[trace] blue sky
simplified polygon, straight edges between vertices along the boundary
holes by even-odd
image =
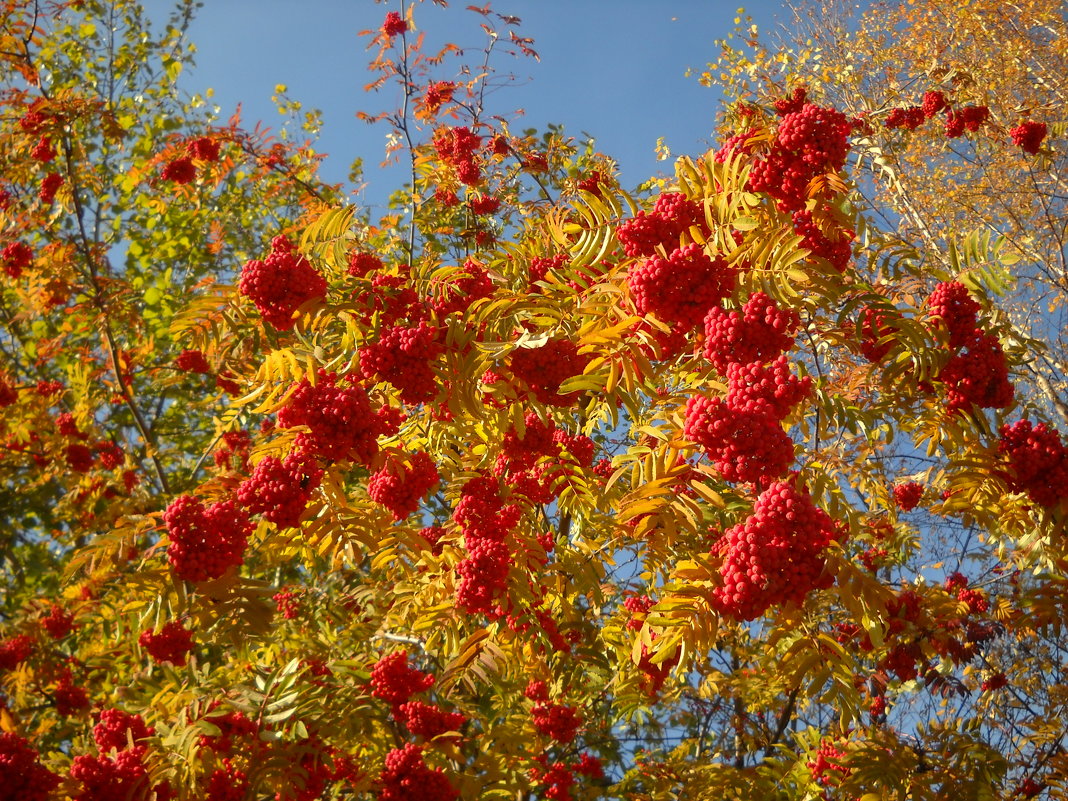
[[[655,160],[655,142],[662,136],[675,155],[700,153],[707,147],[718,105],[718,94],[683,75],[688,67],[701,68],[716,55],[715,41],[731,32],[738,5],[714,0],[495,0],[492,10],[521,17],[520,35],[531,37],[542,61],[499,56],[495,62],[499,73],[514,72],[517,81],[502,88],[487,101],[491,111],[505,113],[521,107],[526,111],[517,128],[562,124],[569,135],[594,135],[600,151],[619,161],[623,187],[631,187],[671,165]],[[258,119],[275,126],[280,119],[270,100],[276,83],[288,85],[290,97],[324,113],[324,128],[318,149],[329,154],[322,175],[331,182],[344,182],[352,159],[363,157],[370,185],[359,201],[377,204],[404,181],[404,170],[383,173],[375,168],[383,156],[387,126],[369,126],[355,118],[355,110],[378,111],[395,105],[396,91],[387,89],[377,96],[364,94],[361,87],[368,82],[366,41],[356,36],[359,30],[379,27],[387,11],[399,8],[399,2],[381,4],[365,0],[207,0],[190,32],[197,49],[196,68],[182,78],[186,91],[202,93],[210,87],[225,119],[240,101],[247,125]],[[460,0],[441,10],[428,1],[416,7],[416,21],[431,43],[455,42],[479,57],[485,38],[479,27],[481,19]],[[745,10],[765,33],[791,16],[780,0],[751,0]],[[167,0],[144,0],[152,19],[162,21],[171,5]]]

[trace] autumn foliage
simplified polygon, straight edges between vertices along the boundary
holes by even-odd
[[[387,155],[407,175],[378,219],[316,176],[315,119],[282,95],[287,136],[215,111],[178,91],[193,3],[181,3],[162,32],[148,25],[136,2],[3,2],[0,182],[0,574],[0,799],[94,801],[379,799],[1060,798],[1068,786],[1063,740],[1068,496],[1064,255],[1022,221],[1063,216],[1063,124],[1049,64],[1064,64],[1063,18],[1035,1],[1010,26],[991,2],[965,4],[951,44],[926,61],[887,46],[888,30],[926,51],[939,4],[925,0],[851,21],[851,37],[833,36],[834,9],[810,8],[821,53],[764,50],[749,28],[700,79],[729,89],[711,151],[686,156],[633,191],[619,185],[612,158],[558,131],[519,130],[505,109],[483,109],[500,58],[536,55],[518,20],[486,7],[463,10],[488,36],[479,60],[421,29],[418,4],[388,8],[367,31],[371,105],[399,91],[398,108],[359,116],[390,131]],[[997,75],[975,48],[999,48],[1032,66]],[[1026,189],[1004,195],[1001,171],[1031,177]],[[1051,49],[1029,63],[1028,35]],[[978,170],[974,195],[959,189]]]

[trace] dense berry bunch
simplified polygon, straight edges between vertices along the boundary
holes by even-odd
[[[0,254],[0,261],[6,274],[13,279],[18,279],[24,270],[32,264],[33,258],[33,250],[23,242],[12,242],[6,246]]]
[[[830,740],[822,740],[819,746],[814,760],[808,762],[807,765],[813,778],[822,785],[832,784],[832,777],[834,773],[839,774],[839,779],[850,774],[850,769],[840,763],[846,753]]]
[[[116,443],[107,441],[96,442],[94,446],[98,458],[103,467],[107,469],[114,469],[124,463],[124,452]]]
[[[278,330],[290,330],[294,324],[293,315],[299,307],[313,298],[325,298],[327,290],[326,280],[312,266],[307,259],[297,253],[294,245],[284,235],[272,239],[270,255],[264,260],[252,260],[246,263],[242,269],[239,287],[241,294],[251,299],[265,320]]]
[[[1047,134],[1047,127],[1045,123],[1030,120],[1024,122],[1017,126],[1012,128],[1009,132],[1014,144],[1022,149],[1026,154],[1037,154]]]
[[[811,590],[827,586],[828,578],[823,574],[825,549],[832,540],[834,532],[833,522],[825,512],[814,505],[808,493],[787,482],[774,482],[757,498],[752,515],[743,522],[724,533],[722,543],[725,553],[721,570],[723,585],[714,591],[715,600],[722,612],[738,620],[751,620],[761,615],[770,605],[791,602],[800,604]]]
[[[557,429],[555,423],[551,418],[543,422],[535,412],[527,412],[524,417],[524,430],[521,436],[514,426],[510,427],[502,441],[501,453],[498,458],[495,473],[500,474],[530,470],[542,457],[558,455],[560,448],[556,440]]]
[[[657,199],[651,212],[640,212],[633,218],[622,223],[617,229],[617,235],[626,255],[632,257],[653,256],[659,246],[669,253],[679,247],[681,234],[696,226],[704,231],[706,227],[703,202],[688,199],[682,193],[663,193]]]
[[[4,732],[0,734],[0,801],[46,801],[52,790],[59,784],[60,778],[40,764],[38,753],[27,740],[13,733]]]
[[[204,136],[192,140],[187,143],[187,152],[190,157],[203,161],[210,162],[215,162],[219,159],[220,151],[220,142],[212,137]]]
[[[369,273],[383,269],[384,265],[380,258],[373,253],[362,251],[353,251],[349,256],[348,260],[347,273],[352,276],[361,277]]]
[[[433,145],[440,159],[455,168],[458,181],[469,186],[475,186],[481,182],[481,170],[477,158],[477,153],[482,143],[482,137],[473,133],[465,126],[441,129],[433,138]]]
[[[320,483],[323,471],[312,456],[304,452],[297,451],[290,454],[283,460],[273,456],[266,457],[257,464],[251,476],[240,484],[236,493],[236,500],[252,514],[263,514],[267,520],[282,528],[299,526],[301,517],[309,499]]]
[[[661,321],[677,323],[686,328],[692,328],[700,324],[708,312],[730,294],[737,280],[736,272],[723,257],[710,258],[699,244],[691,244],[673,250],[667,258],[654,256],[631,270],[627,281],[638,314],[655,314]]]
[[[923,107],[917,106],[910,106],[906,107],[900,107],[891,109],[884,122],[885,127],[890,129],[897,128],[903,128],[907,130],[914,130],[920,126],[928,117]]]
[[[396,716],[405,726],[412,735],[419,736],[430,739],[450,731],[459,731],[466,721],[464,715],[458,712],[448,713],[433,705],[418,701],[409,701],[398,706],[395,710]]]
[[[374,413],[365,390],[358,386],[341,387],[337,385],[336,374],[320,371],[317,383],[313,386],[305,377],[297,386],[286,405],[278,413],[278,425],[283,428],[306,426],[305,444],[318,455],[330,461],[348,460],[352,459],[366,465],[378,452],[377,438],[382,428],[382,420]]]
[[[684,436],[704,449],[724,479],[731,482],[761,482],[785,475],[794,459],[794,445],[775,417],[764,410],[747,412],[734,409],[721,399],[711,399],[693,395],[687,403]]]
[[[12,670],[30,657],[34,649],[34,641],[29,635],[21,634],[9,638],[0,642],[0,671]]]
[[[500,199],[489,195],[476,195],[470,198],[469,203],[472,213],[476,215],[489,215],[497,212],[500,207],[501,203]]]
[[[924,486],[916,482],[909,482],[896,485],[893,489],[893,494],[897,505],[900,510],[906,512],[910,511],[916,507],[923,496],[924,490]]]
[[[198,350],[187,350],[181,352],[175,361],[175,366],[179,371],[206,374],[211,372],[211,368],[202,352]]]
[[[197,582],[220,578],[229,568],[241,565],[251,525],[244,513],[231,501],[217,502],[206,508],[199,500],[188,495],[182,495],[175,499],[164,512],[163,519],[167,526],[170,542],[167,553],[169,561],[175,573],[180,579]]]
[[[762,292],[755,292],[740,310],[728,311],[718,307],[711,309],[704,318],[704,331],[705,335],[704,354],[715,366],[721,374],[726,374],[728,364],[770,361],[791,348],[793,344],[793,334],[799,323],[799,318],[795,310],[779,308],[770,297]]]
[[[12,405],[18,401],[18,392],[1,373],[0,376],[0,408]]]
[[[1014,396],[1014,389],[1009,379],[1005,354],[997,336],[976,332],[975,336],[967,342],[966,349],[954,354],[939,373],[938,380],[945,386],[947,394],[947,411],[968,410],[973,404],[981,408],[1003,408],[1011,404]]]
[[[989,107],[969,105],[948,112],[945,124],[945,133],[948,138],[955,138],[961,136],[965,130],[972,132],[977,132],[981,126],[987,122],[990,116]]]
[[[383,33],[390,38],[405,33],[408,28],[407,23],[401,15],[395,11],[391,11],[387,13],[382,28]]]
[[[382,467],[371,476],[368,485],[368,491],[371,498],[389,509],[395,520],[403,520],[418,509],[421,501],[441,479],[433,458],[423,450],[412,454],[407,464],[402,460],[391,455]]]
[[[896,318],[895,314],[887,310],[868,307],[861,312],[860,320],[861,330],[860,351],[865,358],[874,363],[880,362],[889,352],[893,346],[892,342],[887,341],[879,343],[882,339],[895,331],[890,322]]]
[[[453,312],[464,312],[477,300],[491,296],[495,288],[492,279],[482,266],[468,259],[464,266],[464,273],[452,276],[439,297],[433,302],[432,307],[439,319]]]
[[[182,157],[171,161],[166,164],[161,172],[161,178],[167,181],[171,181],[178,184],[186,184],[192,182],[196,177],[196,168],[191,159]]]
[[[572,707],[565,705],[540,702],[535,704],[531,712],[534,727],[540,733],[562,743],[569,743],[574,739],[582,723],[581,715]]]
[[[738,411],[767,414],[777,420],[785,418],[793,408],[811,392],[812,382],[810,377],[799,378],[792,373],[785,355],[781,355],[768,365],[758,362],[729,364],[727,369],[728,385],[727,404]]]
[[[93,728],[93,739],[101,753],[107,753],[113,749],[122,750],[126,748],[130,739],[135,743],[155,734],[155,729],[146,725],[140,715],[126,713],[117,709],[106,709],[100,713],[97,725]]]
[[[392,653],[379,659],[371,670],[372,695],[394,706],[404,704],[410,699],[411,695],[425,691],[433,685],[435,679],[432,674],[425,673],[408,665],[408,657],[405,649]]]
[[[568,338],[553,338],[538,348],[517,348],[511,352],[510,365],[512,373],[527,385],[540,402],[557,406],[570,406],[578,399],[578,393],[560,394],[560,385],[568,378],[581,374],[591,357],[578,352],[578,346]]]
[[[61,174],[54,172],[50,172],[43,178],[40,186],[38,195],[42,204],[47,205],[52,204],[59,189],[65,182],[65,177]]]
[[[41,625],[53,639],[60,639],[67,636],[73,630],[73,616],[59,605],[53,604],[50,609],[49,614],[41,619]]]
[[[80,443],[72,443],[66,447],[64,452],[67,465],[76,472],[83,473],[87,472],[91,469],[94,462],[94,456],[90,448]]]
[[[443,349],[438,340],[438,329],[424,322],[413,328],[398,326],[385,329],[375,343],[359,348],[361,374],[368,379],[386,380],[401,391],[401,399],[406,403],[415,404],[428,401],[434,398],[438,390],[438,382],[431,365]]]
[[[248,797],[249,781],[246,772],[240,769],[229,759],[223,759],[220,767],[218,767],[207,777],[204,801],[243,801]]]
[[[978,327],[977,315],[981,307],[971,296],[964,284],[955,281],[939,283],[931,293],[926,302],[928,315],[949,333],[949,348],[958,349],[972,338]]]
[[[562,430],[558,430],[553,433],[553,441],[559,445],[562,453],[570,455],[581,467],[591,467],[596,449],[596,443],[588,436],[581,434],[570,434]]]
[[[1003,425],[1000,431],[999,452],[1007,456],[1009,465],[1008,484],[1013,491],[1026,492],[1036,504],[1049,508],[1068,498],[1068,446],[1062,443],[1059,431],[1048,428],[1044,422],[1033,426],[1030,421],[1021,420],[1011,425]]]
[[[191,631],[187,629],[178,621],[169,621],[162,627],[158,633],[146,630],[139,636],[139,643],[156,662],[169,662],[177,666],[184,666],[189,652],[193,649],[193,636]]]
[[[806,103],[807,93],[807,87],[795,87],[790,95],[774,101],[773,106],[777,115],[782,117],[799,112],[803,109]]]
[[[129,799],[147,797],[150,789],[149,775],[143,761],[147,750],[143,745],[118,752],[114,757],[83,755],[75,757],[69,775],[82,784],[82,791],[73,797],[75,801],[125,801]]]
[[[380,776],[381,789],[378,794],[378,801],[412,801],[417,798],[421,801],[453,801],[458,798],[458,794],[440,769],[431,769],[425,763],[421,746],[409,743],[398,749],[393,749],[386,755],[383,769]]]
[[[796,211],[805,207],[810,180],[818,175],[840,170],[844,164],[849,145],[848,138],[852,127],[846,117],[836,110],[807,103],[798,110],[785,114],[779,126],[771,151],[752,166],[749,186],[752,191],[766,192],[776,199],[778,207],[784,211]]]
[[[825,215],[823,224],[814,219],[812,211],[803,209],[793,212],[793,222],[796,233],[804,238],[800,245],[815,256],[826,260],[840,273],[845,271],[852,256],[852,243],[855,238],[855,231],[844,227],[832,228],[829,236],[825,231],[825,227],[833,226],[833,222]]]
[[[463,488],[460,500],[453,513],[453,518],[463,531],[468,555],[456,568],[459,579],[456,595],[458,605],[470,612],[488,612],[493,608],[495,599],[506,589],[512,558],[512,554],[505,540],[519,520],[519,509],[513,505],[505,505],[499,495],[497,480],[490,476],[479,476],[468,481]]]
[[[281,614],[284,619],[289,620],[295,619],[299,617],[301,612],[300,593],[290,589],[284,589],[271,597],[275,602],[277,611]]]
[[[944,94],[940,91],[933,90],[925,92],[921,104],[921,109],[925,118],[929,119],[948,107],[948,102]]]
[[[64,671],[56,683],[52,693],[58,713],[63,716],[71,716],[90,706],[90,702],[87,690],[83,687],[75,685],[69,669]]]

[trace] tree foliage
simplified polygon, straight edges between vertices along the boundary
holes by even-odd
[[[277,135],[180,92],[191,0],[157,32],[133,0],[5,1],[2,22],[0,249],[4,327],[0,340],[0,567],[7,585],[0,614],[0,799],[285,799],[1052,798],[1063,794],[1065,523],[1068,512],[1068,441],[1056,430],[1065,402],[1062,122],[1064,17],[1051,3],[946,5],[921,0],[853,18],[821,5],[802,18],[805,38],[769,52],[748,29],[701,78],[729,90],[715,148],[628,192],[609,157],[553,128],[541,134],[486,106],[500,57],[537,57],[516,18],[471,6],[487,42],[476,60],[418,28],[419,7],[403,3],[367,32],[372,99],[396,91],[398,108],[360,115],[389,129],[387,158],[405,165],[407,180],[378,220],[316,177],[315,116],[279,96],[289,126]]]

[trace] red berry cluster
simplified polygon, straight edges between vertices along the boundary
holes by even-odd
[[[53,604],[50,609],[49,614],[41,619],[41,625],[53,639],[60,639],[67,636],[71,632],[74,627],[72,614],[64,609],[59,605]]]
[[[891,109],[884,122],[885,127],[890,129],[897,128],[903,128],[910,131],[915,130],[927,120],[928,116],[925,112],[924,108],[920,106],[909,106],[907,107],[900,107]]]
[[[407,464],[395,455],[388,457],[385,464],[369,478],[368,489],[370,497],[390,510],[395,520],[403,520],[418,509],[421,501],[440,480],[440,476],[433,458],[426,452],[420,451],[411,455]]]
[[[311,496],[321,481],[323,471],[312,456],[302,451],[296,451],[282,459],[272,456],[266,457],[257,464],[250,477],[240,484],[236,493],[236,500],[252,514],[263,514],[266,519],[281,528],[299,527],[300,519]]]
[[[681,234],[695,226],[707,232],[703,202],[688,199],[682,193],[663,193],[658,198],[652,211],[648,213],[641,211],[635,217],[620,224],[617,229],[617,236],[628,257],[649,257],[655,254],[659,246],[669,253],[679,247]]]
[[[521,437],[513,425],[503,437],[501,452],[497,461],[495,472],[500,475],[528,470],[535,466],[542,457],[559,455],[560,447],[556,440],[558,429],[551,418],[543,422],[535,412],[529,411],[524,415],[524,431]]]
[[[409,29],[406,21],[397,11],[389,11],[386,16],[382,28],[383,33],[388,37],[392,37],[403,34]]]
[[[677,324],[684,328],[692,328],[700,324],[708,312],[730,294],[737,280],[737,274],[722,257],[710,258],[702,246],[695,243],[673,249],[667,258],[655,255],[631,270],[627,279],[632,298],[638,313],[642,315],[653,314],[662,321]]]
[[[839,779],[849,775],[852,771],[841,763],[846,752],[829,740],[822,740],[819,746],[814,760],[809,761],[807,765],[813,778],[820,784],[826,786],[832,784],[834,780],[832,778],[835,773],[839,774]]]
[[[6,274],[13,279],[19,279],[24,269],[28,268],[33,262],[33,252],[31,248],[22,242],[12,242],[6,246],[0,254],[0,261]]]
[[[354,251],[349,254],[347,270],[348,274],[355,277],[361,277],[371,272],[375,272],[383,269],[384,265],[380,258],[373,253],[362,251]]]
[[[564,407],[572,405],[578,398],[578,392],[564,395],[559,392],[560,386],[565,380],[575,375],[581,374],[591,357],[587,355],[578,353],[578,346],[568,338],[552,338],[538,348],[517,348],[511,352],[510,365],[512,373],[527,385],[539,401],[545,404]]]
[[[216,162],[220,154],[220,142],[212,137],[204,136],[192,140],[187,143],[187,153],[191,158],[208,162]]]
[[[278,236],[272,240],[270,253],[264,261],[252,260],[246,263],[242,269],[239,287],[241,294],[251,299],[265,320],[279,331],[290,330],[294,324],[293,316],[298,308],[313,298],[324,298],[327,291],[326,281],[312,266],[307,259],[297,253],[294,245],[285,236]]]
[[[185,666],[188,654],[193,648],[193,636],[191,631],[187,629],[178,621],[169,621],[160,629],[158,633],[146,630],[139,636],[139,643],[157,663],[169,662],[177,666]]]
[[[171,160],[165,165],[160,174],[162,179],[166,181],[170,181],[177,184],[186,184],[192,182],[196,177],[196,168],[191,159],[184,157]]]
[[[59,784],[61,778],[40,764],[38,753],[27,740],[13,733],[3,732],[0,735],[0,797],[7,801],[46,801],[55,787]]]
[[[737,362],[727,365],[728,391],[726,402],[732,408],[742,412],[766,414],[778,420],[785,418],[793,407],[810,393],[812,385],[810,377],[799,378],[791,372],[789,362],[784,354],[767,364],[756,361],[748,363]]]
[[[106,709],[100,713],[97,724],[93,729],[93,738],[100,752],[107,753],[113,749],[122,750],[126,748],[130,739],[135,743],[155,734],[155,729],[146,725],[140,715],[126,713],[118,709]]]
[[[982,408],[1003,408],[1012,402],[1014,391],[1008,377],[1008,368],[1004,352],[996,336],[984,332],[978,327],[977,316],[980,306],[970,296],[966,287],[958,282],[944,282],[935,287],[927,301],[928,313],[934,323],[948,332],[951,356],[938,375],[938,381],[945,386],[947,394],[946,408],[951,412],[970,408],[973,404]]]
[[[402,402],[416,404],[432,400],[437,395],[439,383],[432,368],[432,363],[444,350],[438,340],[438,328],[421,321],[415,328],[398,326],[385,329],[375,343],[363,347],[359,350],[361,374],[369,380],[385,380],[400,390]]]
[[[453,312],[464,313],[476,300],[492,296],[494,289],[494,284],[488,273],[478,264],[468,259],[464,265],[464,273],[450,277],[449,282],[432,304],[432,309],[440,319]]]
[[[90,702],[87,691],[84,687],[75,685],[69,669],[66,669],[57,681],[53,691],[53,696],[57,712],[63,716],[71,716],[90,706]]]
[[[1000,429],[999,452],[1007,456],[1009,471],[1007,476],[1009,487],[1016,492],[1026,492],[1033,501],[1043,507],[1051,508],[1068,498],[1068,445],[1063,444],[1059,432],[1042,423],[1032,426],[1029,420],[1020,420],[1010,426],[1006,424]]]
[[[271,597],[275,602],[277,610],[281,613],[283,618],[287,620],[297,619],[301,614],[300,594],[296,591],[289,589],[284,589]]]
[[[366,391],[360,386],[341,387],[337,385],[336,374],[320,370],[317,383],[313,385],[305,378],[299,383],[286,404],[278,413],[278,425],[283,428],[306,426],[309,430],[299,439],[317,455],[329,461],[354,460],[362,464],[368,464],[378,452],[377,436],[382,432],[383,421],[373,411]]]
[[[207,374],[211,372],[211,368],[202,352],[198,350],[183,350],[175,360],[175,365],[178,370],[185,372],[189,372],[203,374]]]
[[[770,297],[762,292],[755,292],[740,310],[728,311],[718,307],[711,309],[704,318],[705,343],[703,353],[715,366],[721,374],[725,374],[730,363],[746,363],[771,360],[793,347],[793,334],[799,323],[799,318],[795,310],[779,308]]]
[[[222,760],[221,766],[216,768],[207,778],[205,789],[205,801],[243,801],[248,797],[249,781],[247,774],[242,770],[236,767],[229,758]]]
[[[31,656],[34,650],[34,639],[28,635],[20,634],[9,638],[0,642],[0,671],[12,670]]]
[[[807,87],[795,87],[790,96],[780,98],[773,103],[773,107],[777,115],[783,117],[795,113],[800,112],[806,104],[807,94]]]
[[[217,467],[240,470],[246,470],[248,457],[252,442],[249,433],[243,430],[226,431],[222,436],[222,445],[216,449],[212,457]]]
[[[726,399],[692,396],[687,403],[684,436],[699,445],[709,456],[726,481],[764,483],[785,474],[794,458],[793,443],[780,424],[791,408],[809,393],[811,386],[810,378],[800,379],[791,373],[784,354],[769,365],[759,363],[728,363],[729,390]]]
[[[391,750],[386,756],[384,766],[379,778],[381,788],[377,797],[379,801],[411,801],[415,799],[422,801],[453,801],[459,797],[457,792],[451,785],[441,769],[430,769],[424,761],[422,748],[417,744],[409,743],[400,748]]]
[[[169,535],[168,559],[175,573],[180,579],[196,582],[220,578],[231,566],[241,566],[251,524],[247,517],[232,501],[217,502],[206,508],[199,500],[183,494],[170,503],[163,516]]]
[[[893,494],[897,505],[900,510],[906,512],[910,511],[916,507],[923,496],[924,490],[924,486],[916,482],[909,482],[896,485],[893,489]]]
[[[1009,132],[1014,144],[1019,147],[1026,153],[1033,155],[1037,154],[1047,134],[1047,127],[1045,123],[1029,120],[1015,127],[1011,128]]]
[[[420,701],[409,701],[396,707],[395,715],[405,726],[412,735],[421,736],[427,739],[431,739],[447,732],[459,731],[466,721],[465,715],[457,712],[448,713],[433,705]]]
[[[979,106],[969,105],[948,112],[945,123],[945,133],[948,138],[955,138],[961,136],[965,130],[975,132],[989,120],[990,114],[988,106]]]
[[[18,392],[1,373],[0,376],[0,408],[12,405],[18,401]]]
[[[887,310],[868,307],[861,312],[860,322],[861,332],[860,351],[865,358],[874,363],[880,362],[889,352],[894,345],[888,341],[880,343],[880,340],[894,332],[891,322],[896,319],[897,315]]]
[[[385,701],[395,707],[404,704],[409,701],[411,695],[428,690],[433,684],[436,678],[431,674],[425,673],[408,665],[408,655],[404,649],[392,653],[379,659],[371,670],[372,695]]]
[[[481,170],[475,154],[481,146],[482,137],[473,133],[465,126],[441,129],[433,138],[433,145],[439,157],[445,162],[454,167],[458,180],[465,185],[477,186],[482,180]]]
[[[799,110],[785,114],[780,123],[770,151],[754,163],[750,176],[749,188],[756,192],[765,192],[774,198],[781,211],[797,211],[804,208],[809,195],[809,183],[815,176],[842,169],[849,146],[848,138],[851,131],[851,124],[843,114],[832,108],[825,108],[806,102]]]
[[[94,461],[94,456],[90,448],[80,443],[72,443],[66,447],[64,452],[67,465],[76,472],[81,473],[85,473],[92,469]]]
[[[567,705],[544,702],[537,702],[531,710],[533,725],[538,732],[558,742],[569,743],[574,739],[582,723],[582,716],[572,707]]]
[[[43,178],[40,186],[38,195],[42,204],[47,205],[51,204],[54,200],[59,188],[65,183],[65,177],[59,173],[53,172],[49,172]]]
[[[500,199],[492,196],[478,194],[470,198],[469,205],[473,214],[478,215],[487,215],[495,213],[500,207],[501,203]]]
[[[834,269],[841,273],[845,271],[852,256],[852,243],[855,238],[855,233],[852,229],[836,226],[828,206],[824,205],[816,217],[811,210],[798,210],[793,213],[793,221],[795,232],[804,238],[800,246],[809,250],[813,256],[824,259],[829,262]]]
[[[752,515],[743,522],[725,531],[721,546],[725,551],[721,572],[724,584],[713,592],[720,612],[741,621],[756,619],[771,605],[792,602],[800,605],[811,590],[828,586],[829,578],[823,574],[825,561],[823,552],[835,535],[833,521],[825,512],[814,505],[808,492],[788,482],[774,482],[757,498]]]
[[[479,476],[468,481],[463,488],[460,500],[453,513],[453,518],[463,531],[468,556],[455,568],[460,579],[456,592],[457,604],[466,611],[487,613],[493,609],[495,600],[507,587],[512,554],[506,542],[509,532],[518,523],[519,511],[515,505],[505,506],[499,494],[497,480],[490,476]]]

